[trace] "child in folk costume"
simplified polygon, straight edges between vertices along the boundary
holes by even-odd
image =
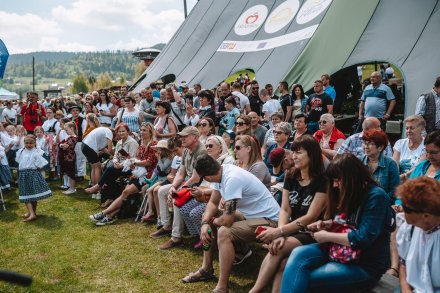
[[[43,158],[49,162],[49,143],[48,138],[44,133],[44,129],[40,126],[36,126],[34,130],[34,133],[36,137],[36,147],[44,152],[43,157]],[[46,165],[41,172],[43,177],[44,179],[45,177],[45,171],[48,169],[49,165]]]
[[[29,212],[23,215],[25,222],[32,221],[38,218],[36,213],[37,207],[37,201],[52,196],[52,193],[47,183],[44,179],[39,170],[49,163],[43,157],[43,151],[36,147],[36,139],[34,135],[26,135],[24,138],[25,147],[18,150],[16,154],[16,160],[19,166],[19,180],[18,184],[19,188],[19,198],[20,202],[25,203]]]
[[[75,176],[76,156],[75,147],[78,139],[77,136],[77,130],[76,126],[74,122],[69,122],[64,125],[64,129],[68,136],[59,143],[59,154],[60,171],[61,175],[67,175],[69,178],[69,189],[62,192],[67,195],[72,194],[76,192],[75,185],[76,185]]]
[[[4,190],[8,190],[10,187],[10,181],[12,181],[12,177],[6,155],[5,149],[0,143],[0,189]]]
[[[64,129],[65,124],[71,121],[67,118],[61,118],[60,121],[60,130],[56,133],[55,142],[57,145],[57,153],[56,168],[59,173],[60,169],[60,163],[58,158],[59,146],[58,146],[61,141],[65,140],[68,136],[65,130]],[[63,185],[59,187],[63,190],[66,190],[70,188],[69,185],[69,178],[67,174],[62,175],[63,181]]]

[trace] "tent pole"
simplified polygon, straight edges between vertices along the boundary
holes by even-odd
[[[184,4],[184,16],[186,20],[187,17],[187,1],[185,0],[183,0]]]

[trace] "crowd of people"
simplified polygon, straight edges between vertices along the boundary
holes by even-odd
[[[18,184],[20,202],[25,203],[27,211],[23,216],[25,222],[38,220],[37,203],[53,194],[47,181],[59,181],[65,195],[73,196],[79,192],[78,182],[84,181],[89,170],[89,184],[83,191],[99,201],[102,210],[88,217],[98,226],[112,225],[130,197],[141,195],[145,204],[141,221],[158,226],[151,238],[170,237],[158,248],[164,250],[183,246],[185,231],[196,240],[193,248],[204,250],[201,267],[181,279],[186,283],[205,281],[215,278],[213,261],[218,250],[219,276],[214,292],[227,292],[232,267],[240,264],[253,255],[254,242],[267,251],[254,285],[250,292],[260,292],[271,283],[273,292],[319,292],[323,291],[354,292],[373,287],[385,272],[400,278],[401,292],[440,292],[439,264],[440,258],[440,197],[440,76],[435,81],[433,89],[418,99],[416,111],[403,120],[405,137],[391,145],[384,128],[396,104],[392,91],[382,81],[381,72],[373,72],[360,100],[359,109],[359,131],[347,137],[337,127],[332,107],[337,94],[326,73],[314,82],[313,93],[307,96],[300,84],[278,83],[278,97],[270,83],[261,88],[257,81],[242,77],[232,84],[224,82],[211,91],[197,84],[190,88],[184,81],[178,86],[170,84],[161,89],[154,83],[139,93],[129,92],[125,86],[114,92],[103,90],[75,96],[39,99],[38,93],[30,92],[23,103],[7,102],[1,114],[0,133],[0,189],[9,190],[13,184]]]

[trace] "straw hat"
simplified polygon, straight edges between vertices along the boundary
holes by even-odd
[[[160,149],[158,148],[167,149],[169,150],[168,145],[168,141],[164,140],[160,140],[156,145],[150,147],[154,149],[155,148]]]

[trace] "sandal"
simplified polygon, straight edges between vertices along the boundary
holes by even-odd
[[[212,267],[211,269],[207,271],[202,268],[199,268],[198,271],[191,273],[187,276],[182,279],[182,282],[185,283],[190,283],[204,281],[205,281],[216,278],[215,277],[214,273],[214,269]]]
[[[228,288],[224,289],[220,289],[216,288],[211,292],[214,293],[229,293],[229,289]]]

